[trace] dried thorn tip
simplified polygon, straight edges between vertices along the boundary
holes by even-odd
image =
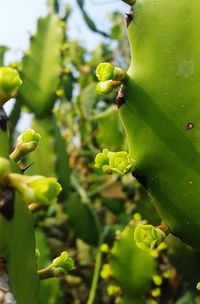
[[[131,9],[130,12],[125,14],[125,18],[127,27],[128,28],[134,17],[135,13],[133,9]]]
[[[123,88],[121,88],[118,93],[117,97],[116,98],[116,102],[118,109],[121,108],[122,105],[125,104],[125,92]]]

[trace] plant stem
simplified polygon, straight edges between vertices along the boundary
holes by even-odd
[[[100,244],[97,250],[95,266],[93,276],[92,283],[89,295],[89,298],[87,304],[93,304],[95,299],[96,292],[98,281],[99,275],[102,259],[102,253],[100,249],[101,245],[101,241],[100,240]]]

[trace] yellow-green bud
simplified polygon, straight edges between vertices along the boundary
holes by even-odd
[[[98,94],[106,95],[110,94],[113,90],[113,81],[111,80],[106,80],[108,81],[100,82],[96,85],[96,90]]]
[[[0,158],[0,182],[2,178],[11,172],[11,170],[10,161],[8,159],[1,157]]]
[[[121,288],[119,286],[113,285],[109,285],[107,289],[107,292],[109,296],[114,296],[118,295],[121,291]]]
[[[102,62],[104,63],[101,63],[97,66],[96,71],[96,75],[99,81],[103,81],[104,83],[104,81],[113,79],[113,75],[115,67],[111,64],[106,62]]]
[[[110,265],[108,264],[104,264],[102,269],[100,273],[100,274],[102,278],[103,279],[107,279],[112,276],[112,270]]]
[[[160,286],[162,283],[162,277],[158,275],[154,275],[153,277],[153,281],[155,285]]]
[[[140,224],[142,225],[139,225],[135,228],[134,237],[137,247],[141,249],[142,251],[149,252],[153,250],[158,247],[158,245],[162,242],[166,235],[165,234],[165,233],[158,228],[151,225],[146,225]]]
[[[10,158],[17,162],[20,160],[22,160],[28,153],[33,152],[36,148],[41,138],[40,134],[35,132],[36,131],[32,129],[28,129],[20,135],[17,139],[17,144],[15,150],[11,153]]]
[[[110,252],[109,251],[109,247],[108,244],[104,243],[105,244],[102,244],[100,248],[101,252],[106,253]]]
[[[40,141],[41,137],[39,133],[36,133],[34,129],[28,129],[24,131],[17,139],[17,144],[27,143],[32,141],[38,143]]]
[[[52,267],[61,268],[63,268],[66,272],[70,271],[74,269],[74,263],[73,259],[69,257],[67,252],[65,251],[63,252],[62,252],[60,256],[54,259],[52,263]]]
[[[196,286],[197,290],[199,290],[200,292],[200,282],[198,282]]]
[[[3,106],[4,103],[10,99],[16,96],[18,90],[22,83],[22,79],[21,81],[18,71],[10,67],[0,67],[0,107]]]
[[[157,289],[154,289],[151,291],[151,295],[155,298],[157,298],[161,296],[161,289],[159,288],[155,288]]]

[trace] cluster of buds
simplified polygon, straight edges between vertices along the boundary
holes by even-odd
[[[18,90],[22,83],[22,81],[20,78],[19,74],[16,69],[14,69],[10,67],[0,67],[0,107],[2,107],[5,102],[12,98],[16,96]]]
[[[61,277],[67,274],[67,273],[75,268],[73,259],[69,257],[68,253],[65,251],[63,252],[62,252],[60,256],[54,259],[52,263],[47,267],[43,269],[38,271],[38,272],[40,279],[45,279],[55,277]]]
[[[95,160],[95,165],[97,168],[101,168],[104,173],[109,174],[113,173],[114,172],[118,173],[122,175],[126,173],[131,172],[133,169],[134,163],[133,161],[127,152],[123,151],[116,152],[112,152],[107,149],[103,149],[103,151],[102,152],[97,154]]]
[[[106,95],[110,94],[115,88],[119,88],[120,86],[128,81],[128,76],[125,70],[121,68],[117,67],[115,67],[111,64],[106,62],[102,63],[100,63],[97,67],[96,71],[96,75],[98,79],[100,82],[97,84],[96,89],[99,94]]]

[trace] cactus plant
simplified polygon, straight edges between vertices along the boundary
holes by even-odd
[[[135,161],[136,168],[133,172],[133,176],[144,185],[151,195],[151,200],[165,223],[169,228],[171,232],[195,248],[200,248],[199,228],[199,202],[198,195],[200,178],[198,167],[199,161],[198,90],[198,84],[199,74],[198,70],[199,58],[198,47],[195,38],[199,31],[197,10],[198,2],[194,0],[190,2],[179,0],[175,2],[170,0],[166,1],[160,0],[156,1],[136,0],[132,1],[124,1],[131,6],[131,11],[127,16],[128,35],[131,49],[131,63],[127,73],[129,78],[127,83],[121,82],[121,88],[117,98],[119,102],[119,113],[127,135],[129,145],[130,155]],[[113,81],[111,77],[106,82]]]

